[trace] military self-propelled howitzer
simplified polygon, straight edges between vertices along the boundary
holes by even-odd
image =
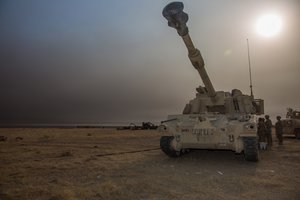
[[[169,115],[167,120],[163,121],[161,126],[173,136],[162,136],[160,142],[161,150],[171,157],[177,157],[191,149],[216,149],[231,150],[237,153],[244,153],[246,160],[253,161],[258,160],[256,115],[264,113],[263,100],[254,98],[251,91],[251,95],[245,95],[239,89],[234,89],[230,92],[220,91],[215,90],[204,67],[204,61],[199,50],[195,48],[193,43],[189,34],[189,30],[186,24],[188,20],[188,15],[183,10],[183,3],[179,2],[174,2],[167,5],[163,10],[163,15],[168,21],[168,25],[176,29],[179,36],[181,36],[188,50],[188,56],[193,66],[199,73],[204,85],[197,88],[196,98],[192,99],[185,107],[182,114],[176,115]]]

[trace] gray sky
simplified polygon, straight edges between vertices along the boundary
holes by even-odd
[[[0,0],[0,124],[11,123],[84,123],[141,121],[145,120],[158,121],[165,119],[167,115],[181,113],[186,103],[195,96],[195,88],[203,82],[188,60],[186,48],[174,29],[169,28],[161,13],[165,5],[172,1],[162,0],[149,1],[129,0],[84,1],[80,0],[26,0]],[[216,90],[230,91],[235,87],[249,94],[249,80],[246,39],[249,38],[254,92],[255,97],[265,99],[265,112],[274,116],[278,114],[284,115],[287,107],[299,108],[300,96],[299,92],[300,80],[300,1],[294,0],[251,1],[225,0],[184,0],[185,10],[189,15],[188,24],[193,41],[204,57],[207,71]],[[259,17],[270,12],[278,14],[283,20],[282,31],[274,37],[266,38],[258,34],[255,29],[255,24]]]

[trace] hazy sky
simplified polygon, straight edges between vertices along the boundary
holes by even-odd
[[[167,115],[181,113],[186,103],[195,96],[195,89],[202,82],[197,72],[190,63],[185,46],[175,30],[170,28],[161,13],[165,5],[172,1],[162,0],[93,0],[86,1],[82,0],[0,0],[0,123],[85,123],[139,121],[147,120],[158,121],[165,119]],[[273,116],[279,114],[284,115],[287,107],[299,108],[300,96],[299,92],[300,80],[300,0],[272,0],[268,1],[254,0],[243,1],[233,0],[184,0],[185,10],[189,15],[188,27],[195,45],[201,52],[205,61],[207,71],[216,90],[230,91],[235,87],[249,94],[249,80],[246,38],[249,38],[254,92],[255,97],[265,99],[265,111]],[[258,34],[255,29],[256,22],[263,14],[275,13],[282,18],[282,31],[273,37],[267,38]]]

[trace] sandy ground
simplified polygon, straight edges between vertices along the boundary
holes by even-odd
[[[110,199],[128,200],[135,199],[241,199],[289,200],[300,199],[300,141],[293,138],[285,138],[283,146],[279,146],[275,143],[271,150],[260,152],[260,161],[256,163],[244,161],[243,156],[235,154],[229,151],[218,151],[198,150],[176,159],[170,158],[158,149],[161,133],[154,131],[118,131],[111,129],[57,129],[53,128],[43,129],[31,129],[0,129],[0,136],[7,136],[7,141],[0,142],[0,200],[7,200],[18,199],[23,200],[87,200]],[[151,151],[135,152],[133,151],[151,149]]]

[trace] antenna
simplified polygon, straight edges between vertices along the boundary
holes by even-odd
[[[252,79],[251,68],[250,57],[249,46],[249,42],[247,37],[247,43],[248,57],[249,71],[250,81],[250,85],[251,97],[254,98],[253,94],[252,85]]]

